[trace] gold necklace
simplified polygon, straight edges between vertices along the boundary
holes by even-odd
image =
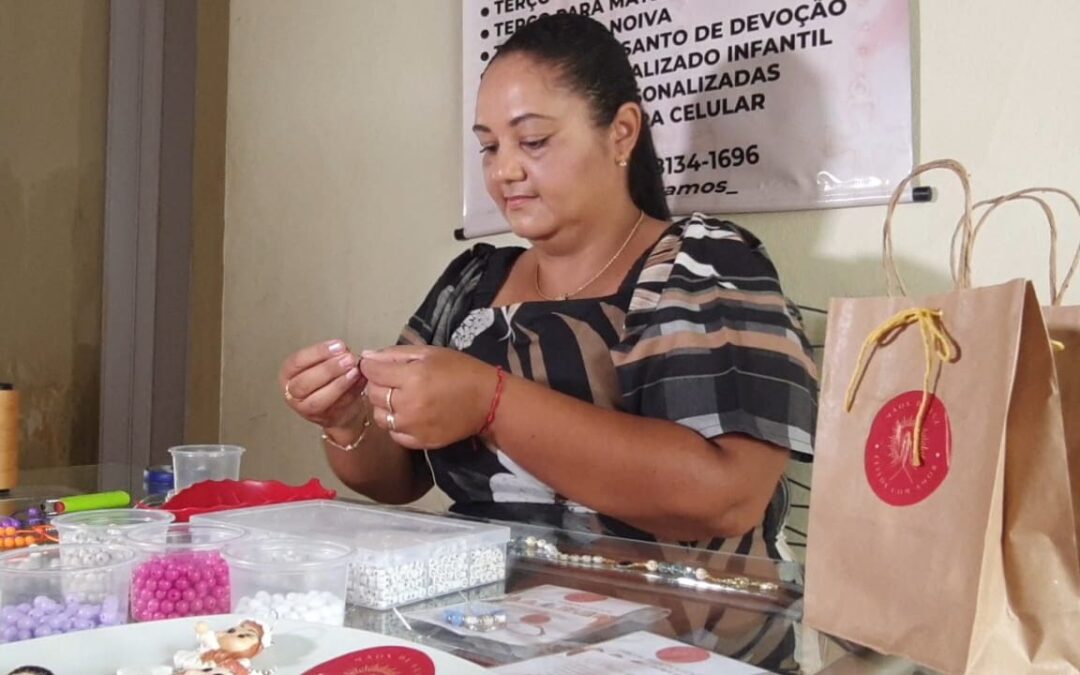
[[[534,278],[534,282],[536,293],[545,300],[552,301],[564,301],[581,292],[596,281],[618,258],[628,245],[633,238],[643,221],[645,217],[644,211],[642,210],[639,217],[628,236],[619,248],[601,269],[596,274],[583,284],[571,292],[558,296],[554,297],[546,295],[541,289],[540,284],[540,267],[537,262]]]

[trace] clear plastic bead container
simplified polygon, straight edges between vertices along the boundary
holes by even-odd
[[[170,512],[161,510],[141,509],[104,509],[99,510],[69,513],[60,515],[52,519],[51,523],[56,529],[60,545],[93,543],[98,544],[125,544],[126,533],[146,525],[157,525],[163,532],[176,517]]]
[[[505,526],[326,500],[296,503],[216,512],[192,517],[192,523],[214,523],[241,527],[251,532],[253,537],[285,537],[329,540],[349,546],[354,551],[348,579],[347,603],[382,610],[504,580],[506,575],[506,549],[511,530]]]
[[[64,546],[54,545],[29,547],[0,555],[0,642],[8,642],[128,623],[128,595],[135,555],[131,548],[115,545],[80,544]]]
[[[232,445],[185,445],[170,448],[169,452],[173,458],[174,480],[174,489],[178,492],[191,485],[208,480],[238,480],[241,457],[245,451],[243,447]]]
[[[248,535],[243,529],[221,525],[185,523],[174,523],[163,528],[155,524],[141,526],[127,533],[125,541],[136,552],[136,562],[131,581],[130,603],[132,619],[136,621],[156,620],[228,612],[231,607],[231,584],[229,568],[221,552],[226,545],[242,541]]]
[[[335,542],[293,538],[251,539],[227,546],[222,552],[229,566],[232,585],[232,609],[234,613],[266,619],[282,618],[334,625],[344,625],[348,571],[352,553],[350,547]]]

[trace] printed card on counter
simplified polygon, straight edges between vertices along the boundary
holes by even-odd
[[[474,603],[466,603],[408,613],[407,617],[432,624],[462,636],[489,640],[513,646],[531,646],[559,642],[571,636],[607,628],[621,621],[633,619],[645,624],[663,617],[668,611],[648,605],[618,599],[599,594],[551,585],[543,585],[478,605]],[[448,613],[459,612],[466,613],[490,612],[496,610],[505,612],[505,622],[493,630],[477,631],[447,621]]]
[[[607,675],[614,672],[623,675],[764,675],[768,671],[716,654],[704,649],[642,631],[629,634],[612,640],[563,653],[536,658],[492,669],[497,675]]]

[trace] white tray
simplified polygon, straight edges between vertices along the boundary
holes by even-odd
[[[221,631],[240,622],[244,617],[237,615],[217,615],[132,624],[28,640],[0,646],[0,674],[19,666],[34,665],[50,669],[57,675],[114,675],[119,668],[143,668],[148,674],[153,666],[170,665],[174,651],[195,649],[197,645],[194,629],[196,622],[205,621],[214,631]],[[391,646],[410,647],[426,654],[434,662],[436,675],[476,675],[486,673],[485,669],[464,660],[426,646],[365,631],[280,619],[274,626],[273,645],[253,661],[253,668],[274,668],[275,675],[299,675],[308,669],[341,655],[365,648]]]

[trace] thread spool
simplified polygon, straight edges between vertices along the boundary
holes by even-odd
[[[16,486],[18,477],[19,437],[19,395],[12,384],[0,382],[0,491],[8,490]]]

